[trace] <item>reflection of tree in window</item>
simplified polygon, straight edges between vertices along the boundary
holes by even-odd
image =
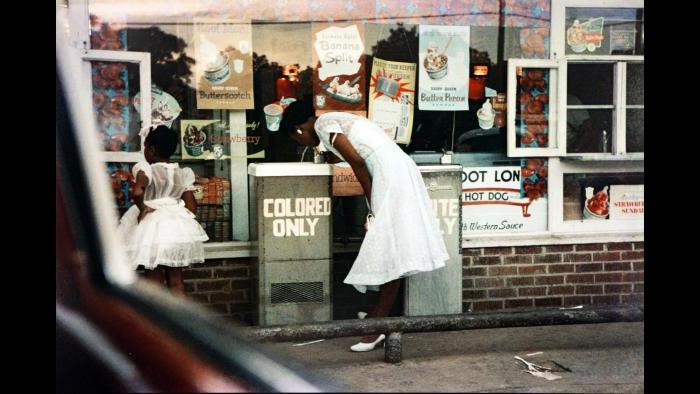
[[[418,111],[417,99],[414,99],[414,115],[411,142],[404,150],[411,152],[416,151],[429,151],[438,152],[452,149],[452,130],[455,130],[455,141],[460,134],[479,128],[475,112],[483,104],[484,100],[470,101],[470,111],[460,111],[456,113],[452,111]],[[419,38],[416,24],[409,27],[399,23],[395,27],[389,28],[389,34],[387,38],[380,40],[372,47],[371,55],[367,62],[367,79],[371,74],[371,65],[374,56],[385,60],[412,63],[418,63],[419,53]],[[478,145],[467,147],[465,143],[462,150],[505,151],[505,145],[500,135],[495,135],[495,140],[478,139],[473,141]],[[492,67],[493,65],[487,51],[480,51],[474,48],[470,48],[470,64],[484,64]],[[420,83],[416,79],[416,84]]]
[[[151,82],[171,95],[183,106],[183,115],[192,116],[200,115],[204,118],[212,116],[210,110],[198,115],[195,100],[195,92],[191,85],[193,73],[192,68],[195,64],[195,59],[186,55],[185,51],[187,44],[183,39],[163,31],[157,27],[150,27],[146,28],[127,28],[128,46],[128,51],[149,52],[151,57]]]

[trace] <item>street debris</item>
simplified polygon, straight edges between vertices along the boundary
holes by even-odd
[[[529,353],[531,354],[526,354],[526,356],[531,357],[529,356],[534,356],[543,354],[543,352],[539,351],[541,352]]]
[[[583,307],[583,305],[577,305],[579,306],[569,307],[564,307],[558,308],[561,310],[565,310],[582,309]]]
[[[516,356],[514,358],[522,362],[527,366],[527,370],[523,372],[529,373],[535,376],[541,377],[551,381],[554,380],[561,379],[562,377],[551,372],[552,368],[545,367],[526,361],[520,357]]]
[[[291,345],[293,346],[303,346],[311,344],[321,342],[326,340],[324,339],[318,339],[320,340],[316,340],[308,342],[296,344]]]

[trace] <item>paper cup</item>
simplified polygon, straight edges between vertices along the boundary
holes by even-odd
[[[263,108],[265,115],[266,124],[269,131],[278,131],[282,119],[283,109],[281,105],[275,104],[269,104]]]

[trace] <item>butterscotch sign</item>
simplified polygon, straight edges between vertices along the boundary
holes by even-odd
[[[361,196],[365,194],[360,184],[351,167],[342,167],[337,165],[333,165],[333,173],[332,192],[333,196]]]

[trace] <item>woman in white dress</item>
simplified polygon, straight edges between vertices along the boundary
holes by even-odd
[[[184,294],[184,285],[181,272],[182,268],[192,264],[204,262],[204,252],[202,243],[209,238],[195,218],[196,202],[193,192],[195,176],[191,168],[180,168],[178,163],[170,163],[169,158],[174,152],[178,142],[178,133],[162,125],[149,131],[144,142],[144,154],[146,161],[138,162],[133,168],[135,183],[133,196],[135,204],[121,217],[119,230],[126,242],[126,249],[134,268],[144,265],[147,278],[166,285],[172,290]]]
[[[298,143],[312,148],[322,144],[327,149],[326,158],[329,163],[344,161],[350,164],[362,187],[374,219],[369,227],[357,257],[344,283],[350,284],[363,293],[368,289],[377,290],[381,287],[377,306],[366,316],[371,317],[386,317],[395,301],[400,285],[400,279],[417,273],[430,271],[444,267],[448,256],[445,245],[436,223],[435,214],[420,173],[414,161],[399,148],[379,126],[365,118],[350,113],[336,112],[326,113],[317,118],[310,101],[296,101],[285,109],[280,127]],[[364,336],[359,344],[350,347],[354,351],[367,351],[373,349],[384,340],[385,334],[377,336]]]

